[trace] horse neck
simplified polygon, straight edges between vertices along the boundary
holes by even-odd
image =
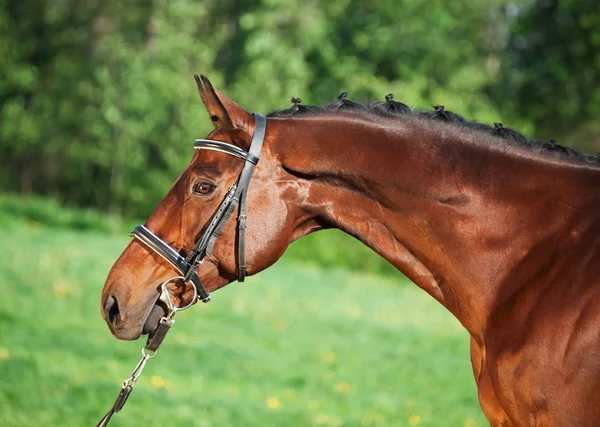
[[[512,295],[551,260],[552,252],[579,223],[582,211],[588,212],[591,186],[597,213],[600,183],[598,172],[565,166],[552,159],[531,158],[522,154],[525,148],[513,147],[501,141],[495,146],[480,144],[474,139],[486,137],[472,132],[468,134],[452,126],[412,119],[399,120],[391,123],[369,117],[332,115],[289,119],[270,119],[271,144],[285,171],[306,189],[296,207],[298,215],[310,215],[314,221],[299,234],[306,234],[320,227],[335,227],[353,235],[374,250],[450,310],[476,339],[482,335],[487,318],[497,304]],[[511,274],[523,263],[529,266],[522,274],[523,284]]]

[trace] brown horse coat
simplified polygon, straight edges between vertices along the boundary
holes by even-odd
[[[568,151],[565,156],[546,151],[540,143],[514,143],[495,135],[493,129],[438,119],[440,115],[412,114],[384,114],[374,109],[342,108],[299,115],[283,112],[268,118],[264,148],[248,194],[247,262],[249,274],[255,274],[273,264],[292,241],[321,228],[337,227],[364,242],[452,312],[471,334],[471,357],[482,409],[492,426],[600,426],[600,166]],[[172,246],[189,250],[243,166],[238,160],[217,152],[199,151],[145,225]],[[133,240],[112,268],[102,294],[102,307],[110,297],[118,302],[118,316],[105,317],[115,337],[134,340],[153,326],[146,323],[158,296],[157,285],[174,274],[169,264]],[[205,78],[198,86],[216,129],[208,136],[247,149],[254,128],[253,116],[216,91]],[[197,271],[210,292],[236,279],[235,222],[228,223],[211,256]],[[194,193],[195,185],[206,182],[215,187],[208,196]],[[190,290],[178,295],[182,303],[191,296]]]

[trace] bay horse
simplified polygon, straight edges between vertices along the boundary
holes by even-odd
[[[351,101],[343,93],[337,101],[324,107],[304,105],[296,98],[292,108],[270,114],[262,124],[264,144],[247,192],[247,211],[223,228],[210,256],[190,268],[206,289],[204,296],[236,280],[242,272],[253,275],[276,263],[291,242],[317,230],[335,227],[357,238],[378,253],[449,310],[469,332],[471,339],[471,360],[482,410],[492,426],[600,426],[600,156],[584,155],[551,142],[533,141],[502,125],[488,126],[468,121],[438,105],[434,111],[415,111],[387,96],[386,101],[367,105]],[[200,149],[142,228],[184,255],[192,251],[246,163],[232,152],[248,153],[259,119],[216,90],[205,76],[196,77],[199,92],[215,128],[207,138],[235,147],[228,152]],[[133,240],[112,267],[102,293],[102,314],[116,338],[131,340],[152,332],[163,313],[159,298],[160,283],[173,276],[174,266],[138,238]],[[181,306],[195,302],[196,289],[187,279],[168,290]],[[245,245],[240,245],[240,227],[248,215]]]

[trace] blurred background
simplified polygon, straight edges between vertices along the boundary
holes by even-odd
[[[110,267],[128,242],[126,232],[150,214],[192,156],[191,141],[207,134],[212,126],[196,91],[193,73],[205,73],[216,87],[250,111],[265,113],[290,106],[292,97],[301,97],[304,103],[326,103],[345,90],[351,99],[376,102],[389,93],[413,107],[429,108],[439,104],[468,118],[487,123],[500,122],[539,139],[552,138],[591,154],[600,151],[600,8],[595,0],[305,0],[301,2],[278,0],[118,0],[0,0],[0,383],[0,426],[94,425],[112,403],[121,382],[136,364],[141,344],[114,341],[100,316],[100,290]],[[327,230],[294,243],[280,263],[257,277],[217,292],[212,303],[181,314],[173,332],[140,381],[125,410],[114,419],[114,425],[162,425],[172,421],[197,426],[321,425],[326,426],[484,426],[469,362],[468,335],[448,313],[367,248],[338,232]]]

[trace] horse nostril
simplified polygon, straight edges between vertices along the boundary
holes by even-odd
[[[111,325],[116,326],[118,322],[119,318],[119,309],[117,301],[114,296],[110,296],[107,300],[104,307],[106,315],[107,320]]]

